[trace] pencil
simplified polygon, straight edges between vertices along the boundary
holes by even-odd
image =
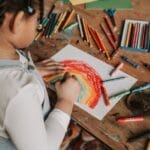
[[[99,41],[100,46],[103,51],[105,54],[108,60],[110,60],[110,57],[108,51],[103,43],[101,38],[98,32],[96,30],[95,33]]]
[[[75,13],[75,10],[72,10],[69,15],[65,22],[64,23],[62,27],[63,30],[69,23]]]
[[[118,41],[117,40],[116,36],[113,30],[113,28],[112,28],[107,16],[105,16],[104,19],[109,30],[110,30],[112,38],[113,38],[114,42]]]
[[[129,21],[127,32],[125,44],[125,47],[128,47],[129,45],[129,41],[131,33],[132,25],[131,21],[130,23]]]
[[[142,35],[141,44],[141,48],[145,48],[144,47],[145,36],[146,28],[145,23],[142,28]]]
[[[113,40],[112,39],[110,34],[108,33],[103,24],[100,24],[100,26],[102,29],[108,40],[113,49],[116,49],[116,46]]]
[[[99,41],[95,35],[94,30],[90,27],[88,25],[88,28],[94,41],[95,42],[97,47],[98,47],[99,51],[102,52],[101,45],[100,47]]]
[[[77,19],[79,26],[80,33],[82,40],[84,37],[83,30],[80,17],[78,13],[77,15]]]
[[[58,21],[58,25],[57,23],[55,30],[54,28],[54,33],[56,33],[60,28],[64,20],[67,15],[67,11],[65,12],[60,16],[60,20]]]

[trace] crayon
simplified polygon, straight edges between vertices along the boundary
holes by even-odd
[[[109,32],[108,33],[103,24],[100,24],[100,26],[102,29],[108,40],[113,49],[116,49],[116,46]]]
[[[96,44],[96,45],[98,48],[101,53],[102,51],[101,46],[100,46],[98,38],[95,36],[94,30],[90,27],[88,25],[88,28],[93,39]]]
[[[118,41],[117,40],[116,36],[113,30],[113,28],[112,28],[107,16],[105,16],[104,19],[109,30],[110,30],[112,38],[113,38],[114,42]]]
[[[140,65],[126,57],[127,56],[121,56],[121,59],[132,66],[133,67],[137,69],[141,66]]]
[[[108,51],[105,46],[104,43],[103,43],[101,38],[98,32],[96,30],[95,33],[99,41],[100,46],[103,51],[105,54],[108,60],[110,60],[110,57]]]
[[[122,68],[123,68],[124,64],[124,62],[123,64],[122,62],[118,64],[116,68],[115,68],[110,72],[110,76],[113,76],[116,72]]]
[[[133,122],[139,122],[144,121],[144,117],[140,116],[135,116],[137,117],[124,117],[117,119],[117,123],[124,124],[124,123]]]
[[[132,25],[132,23],[129,23],[128,26],[126,38],[125,45],[125,47],[128,47],[129,45],[129,41],[131,33]]]

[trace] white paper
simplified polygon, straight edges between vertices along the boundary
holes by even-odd
[[[137,80],[137,79],[121,71],[117,71],[117,73],[112,77],[110,77],[109,73],[111,72],[114,67],[113,67],[98,59],[75,47],[74,47],[71,45],[67,45],[66,47],[61,50],[56,54],[52,57],[54,59],[58,61],[61,61],[71,59],[83,61],[88,64],[98,72],[102,78],[102,80],[104,80],[116,77],[125,76],[126,78],[124,79],[108,82],[104,84],[109,96],[111,96],[115,94],[129,89],[134,85]],[[115,105],[119,100],[118,98],[116,101],[110,102],[111,103],[110,106],[106,106],[104,102],[103,98],[102,96],[97,105],[94,109],[92,109],[85,105],[77,102],[75,104],[81,108],[86,111],[100,120],[104,118],[104,117]]]

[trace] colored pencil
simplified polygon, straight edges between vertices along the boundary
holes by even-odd
[[[77,14],[77,19],[79,27],[80,34],[82,39],[84,38],[83,28],[82,27],[81,20],[79,14]]]
[[[129,23],[128,26],[127,35],[126,36],[125,47],[128,47],[129,45],[129,41],[131,33],[132,23]]]
[[[54,33],[58,32],[58,31],[60,28],[67,14],[67,11],[65,12],[61,15],[57,25],[56,26],[55,30],[54,28]]]
[[[116,36],[113,30],[113,27],[111,25],[107,16],[105,16],[104,19],[109,30],[110,30],[112,38],[113,38],[114,42],[118,41],[117,40]]]
[[[55,5],[52,5],[52,6],[47,16],[49,19],[50,17],[50,16],[53,11],[55,7]]]
[[[63,30],[67,25],[68,25],[72,18],[75,13],[75,10],[71,10],[70,14],[69,15],[65,21],[62,27]]]
[[[116,72],[122,68],[123,68],[124,64],[125,63],[120,62],[117,66],[117,67],[113,69],[110,73],[110,76],[113,76]]]
[[[87,38],[89,38],[87,34],[87,30],[85,20],[84,18],[81,18],[82,24],[84,35],[84,41],[90,42],[89,41],[89,39]]]
[[[105,46],[104,43],[103,43],[101,38],[98,32],[96,30],[95,33],[99,41],[100,46],[103,51],[105,54],[108,60],[110,60],[110,57],[108,51]]]
[[[95,36],[94,30],[90,27],[88,25],[88,28],[94,41],[100,52],[102,52],[101,46],[100,46],[98,38]]]
[[[116,46],[112,38],[110,33],[108,32],[107,31],[102,23],[101,25],[100,23],[100,26],[102,29],[109,42],[113,49],[116,49]]]
[[[108,79],[102,81],[103,83],[107,82],[105,83],[109,82],[119,80],[127,78],[123,76],[122,76],[120,77],[119,77]]]
[[[54,29],[54,33],[57,33],[59,28],[59,24],[64,14],[65,13],[61,13],[58,18],[58,20]]]

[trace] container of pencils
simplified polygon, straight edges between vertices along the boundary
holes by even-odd
[[[150,52],[150,22],[146,21],[135,20],[131,20],[127,19],[126,21],[125,19],[123,30],[121,42],[121,48],[123,48],[127,50],[130,50],[144,52]]]

